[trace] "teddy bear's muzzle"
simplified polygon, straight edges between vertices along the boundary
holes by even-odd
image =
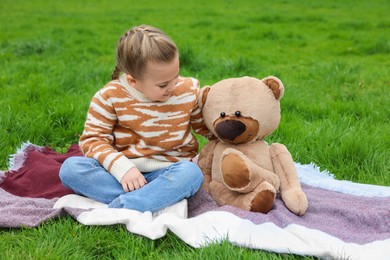
[[[218,123],[215,128],[217,135],[222,139],[230,141],[234,141],[236,137],[240,136],[240,135],[246,131],[246,125],[243,123],[237,120],[225,120]]]

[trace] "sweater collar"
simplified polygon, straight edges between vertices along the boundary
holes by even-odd
[[[122,84],[131,95],[134,98],[139,101],[144,102],[153,102],[153,101],[147,98],[143,93],[139,91],[128,83],[127,77],[126,74],[122,74],[119,78],[120,83]]]

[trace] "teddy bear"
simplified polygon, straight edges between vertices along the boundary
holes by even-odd
[[[198,164],[204,175],[204,181],[202,187],[220,205],[231,205],[246,210],[255,212],[268,213],[273,207],[277,192],[280,192],[281,198],[285,205],[290,211],[299,216],[303,215],[308,207],[308,200],[302,189],[292,157],[286,146],[280,143],[269,144],[263,140],[278,128],[281,116],[280,107],[280,101],[284,93],[284,85],[278,77],[270,76],[261,79],[244,76],[246,77],[224,79],[211,86],[206,86],[201,89],[198,102],[201,109],[205,125],[213,135],[202,149],[198,159]]]

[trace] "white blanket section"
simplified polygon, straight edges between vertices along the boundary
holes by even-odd
[[[77,219],[81,223],[85,225],[101,225],[124,224],[129,232],[137,234],[153,239],[161,238],[167,234],[168,229],[189,245],[193,247],[204,247],[211,243],[216,243],[226,240],[236,245],[256,249],[260,249],[273,252],[315,256],[320,258],[351,259],[389,259],[390,251],[390,239],[364,244],[347,243],[335,237],[315,229],[310,229],[300,225],[292,224],[284,228],[280,228],[272,223],[255,224],[248,220],[242,219],[228,212],[220,211],[211,211],[192,218],[187,218],[187,199],[156,213],[147,212],[143,213],[134,210],[122,209],[111,209],[105,204],[77,195],[67,195],[58,200],[53,208],[74,207],[72,208],[94,209],[81,213]],[[296,165],[301,182],[312,186],[354,195],[369,196],[390,197],[390,187],[361,184],[345,181],[335,180],[333,176],[326,171],[321,171],[314,165],[302,165],[296,162]]]

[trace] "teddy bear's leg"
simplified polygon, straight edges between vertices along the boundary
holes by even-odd
[[[248,193],[241,193],[233,191],[226,187],[223,183],[214,180],[209,183],[209,190],[210,194],[214,199],[218,205],[231,205],[241,209],[251,211],[265,213],[269,212],[272,208],[275,198],[276,192],[273,186],[267,182],[264,182],[257,186],[252,192]]]
[[[277,191],[279,188],[279,180],[278,176],[273,173],[262,168],[254,163],[248,158],[242,152],[232,148],[228,148],[223,151],[222,156],[221,167],[222,179],[225,185],[232,190],[243,193],[247,193],[252,191],[262,182],[266,180],[272,184]]]
[[[275,143],[270,146],[270,150],[271,156],[276,174],[279,176],[280,182],[280,190],[282,199],[288,209],[297,215],[302,215],[306,212],[308,205],[308,201],[306,196],[302,190],[296,169],[291,155],[287,149],[283,144]]]

